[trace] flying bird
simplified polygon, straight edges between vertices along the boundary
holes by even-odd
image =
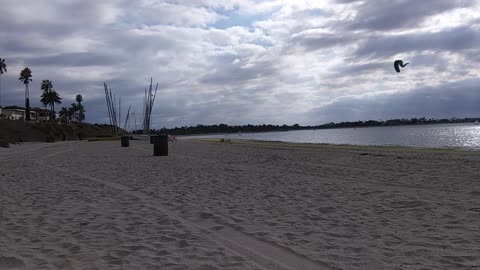
[[[405,67],[409,64],[408,62],[404,64],[403,65],[403,61],[401,60],[396,60],[394,63],[394,67],[397,73],[400,73],[400,67],[404,68]]]

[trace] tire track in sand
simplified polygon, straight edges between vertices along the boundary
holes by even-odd
[[[200,233],[207,239],[237,254],[249,259],[248,261],[256,266],[264,269],[287,270],[294,270],[298,269],[307,270],[312,270],[331,269],[326,263],[317,262],[294,252],[289,249],[269,242],[263,241],[244,233],[224,224],[220,224],[212,221],[207,214],[201,221],[193,221],[183,218],[173,211],[166,208],[153,198],[147,194],[134,189],[128,186],[111,181],[104,180],[100,178],[81,172],[76,172],[51,165],[41,161],[35,161],[43,166],[48,167],[62,173],[73,175],[111,187],[124,193],[142,200],[144,204],[168,216],[172,219],[179,221],[182,225],[189,229]],[[66,151],[57,151],[58,155]],[[54,152],[48,156],[56,155]]]

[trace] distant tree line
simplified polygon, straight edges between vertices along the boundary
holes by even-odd
[[[427,119],[424,117],[420,118],[401,119],[379,120],[375,120],[333,123],[333,122],[325,124],[313,126],[300,126],[299,124],[289,125],[249,125],[228,125],[224,124],[214,125],[199,125],[187,127],[188,126],[171,128],[151,129],[150,134],[164,134],[185,135],[204,134],[227,133],[243,133],[264,132],[281,131],[304,130],[326,129],[341,128],[369,127],[388,126],[413,125],[438,124],[457,123],[471,123],[479,120],[480,118],[465,118],[435,119],[433,118]],[[142,134],[143,130],[134,130],[133,134]]]

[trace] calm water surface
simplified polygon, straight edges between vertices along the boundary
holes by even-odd
[[[390,145],[420,147],[456,147],[480,150],[480,125],[476,125],[472,124],[421,125],[415,126],[374,127],[364,128],[352,128],[332,129],[279,132],[255,133],[230,134],[214,135],[192,136],[190,137],[209,138],[250,139],[260,140],[305,143],[351,144],[352,145]]]

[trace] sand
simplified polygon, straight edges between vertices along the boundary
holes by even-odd
[[[0,222],[0,269],[480,269],[480,152],[394,148],[316,146],[269,143],[225,143],[182,140],[170,143],[170,155],[166,157],[153,157],[153,146],[144,141],[130,141],[130,148],[120,148],[120,142],[73,142],[23,145],[0,150],[1,217]]]

